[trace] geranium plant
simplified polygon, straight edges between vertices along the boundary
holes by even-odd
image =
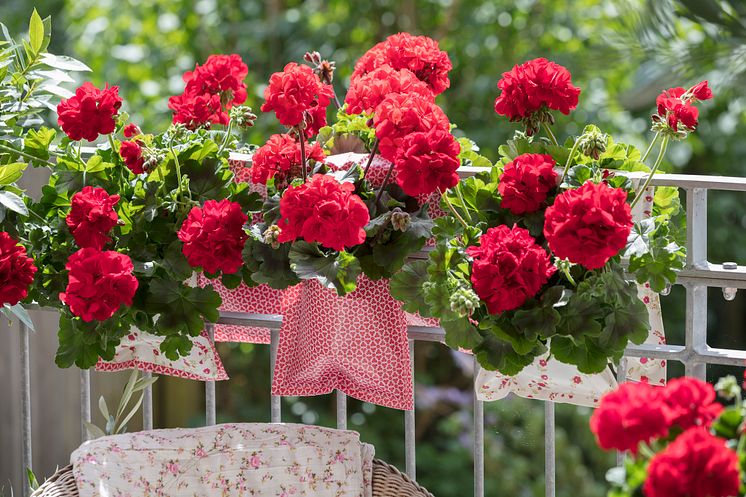
[[[746,444],[742,428],[745,417],[741,390],[734,377],[725,377],[714,386],[693,378],[684,377],[671,380],[666,387],[657,387],[644,383],[624,383],[616,391],[606,394],[591,418],[590,427],[602,449],[626,451],[625,464],[609,471],[606,476],[612,486],[609,497],[631,497],[635,495],[650,497],[726,497],[744,496],[743,467]],[[716,390],[724,400],[732,401],[732,405],[725,407],[716,401]]]
[[[462,147],[452,134],[449,120],[434,98],[449,86],[450,59],[431,38],[400,33],[392,36],[372,48],[357,62],[343,106],[338,100],[333,85],[334,63],[321,59],[318,53],[306,53],[307,65],[290,63],[280,72],[273,74],[265,91],[262,111],[274,113],[287,132],[271,136],[252,156],[252,180],[266,186],[268,191],[261,221],[252,226],[245,253],[251,275],[246,284],[266,283],[275,288],[285,288],[306,279],[315,279],[342,295],[354,290],[360,273],[374,280],[394,275],[403,265],[408,256],[422,248],[431,235],[432,223],[425,197],[453,186],[459,181],[456,171],[463,160],[479,158],[474,147]],[[367,151],[366,165],[340,166],[328,161],[326,153],[340,150]],[[372,179],[371,165],[378,154],[388,162],[383,178]],[[338,108],[336,122],[327,125],[327,107],[334,103]]]
[[[688,90],[676,88],[665,91],[658,99],[658,112],[653,119],[654,140],[643,155],[635,147],[617,142],[593,125],[586,126],[581,135],[559,144],[552,130],[555,110],[567,115],[577,106],[581,90],[573,85],[568,69],[544,59],[535,59],[514,67],[497,83],[501,92],[495,103],[496,112],[524,125],[514,138],[499,149],[501,157],[496,166],[463,181],[443,194],[442,206],[452,214],[435,221],[436,246],[428,260],[411,263],[391,281],[392,294],[404,302],[405,309],[440,319],[449,346],[473,350],[482,366],[513,376],[547,351],[559,361],[576,365],[582,373],[597,373],[620,358],[629,341],[642,344],[649,332],[646,306],[637,298],[637,285],[627,277],[626,271],[640,283],[648,282],[656,292],[675,281],[675,270],[684,266],[684,249],[677,243],[680,233],[672,219],[679,211],[677,190],[658,189],[645,218],[633,223],[632,210],[647,194],[650,180],[662,162],[669,140],[683,138],[696,127],[697,110],[693,103],[712,97],[706,81]],[[643,184],[633,185],[624,172],[649,171]],[[656,144],[660,145],[655,162],[649,167],[644,163]]]
[[[17,180],[26,164],[50,168],[50,180],[35,200],[5,180],[1,195],[13,194],[18,201],[4,208],[0,232],[0,303],[11,307],[22,301],[60,310],[58,366],[92,367],[99,358],[112,359],[119,341],[134,328],[165,337],[160,351],[173,360],[191,349],[191,337],[201,334],[205,321],[217,321],[221,299],[211,286],[199,288],[189,282],[195,270],[232,281],[241,280],[242,252],[247,236],[243,229],[249,212],[260,209],[260,198],[244,184],[236,184],[228,164],[229,152],[237,146],[234,130],[252,125],[255,117],[245,106],[247,67],[238,56],[215,55],[185,75],[185,92],[168,103],[174,111],[174,124],[162,134],[145,134],[122,110],[123,101],[116,86],[97,87],[87,81],[53,107],[64,136],[48,126],[21,132],[15,137],[2,142],[0,176]],[[29,47],[36,47],[38,35],[33,17]]]

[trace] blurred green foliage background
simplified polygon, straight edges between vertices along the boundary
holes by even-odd
[[[564,138],[592,120],[620,140],[644,146],[657,93],[670,86],[686,86],[708,77],[717,98],[703,105],[697,134],[671,148],[666,171],[743,176],[746,171],[746,95],[746,4],[739,0],[371,0],[366,2],[337,0],[1,0],[0,18],[14,33],[24,31],[33,2],[42,16],[53,15],[52,52],[76,57],[92,67],[91,81],[120,85],[126,109],[145,131],[161,131],[170,121],[166,98],[182,90],[181,74],[213,53],[239,53],[251,68],[249,104],[258,109],[267,77],[312,49],[337,62],[336,91],[343,94],[355,60],[370,46],[398,30],[436,37],[453,60],[452,85],[438,100],[461,133],[475,140],[494,161],[498,145],[510,137],[516,127],[494,114],[493,105],[500,73],[529,58],[544,56],[568,67],[582,91],[579,108],[570,117],[559,116],[556,133]],[[470,365],[437,343],[417,346],[418,436],[418,479],[437,496],[458,496],[471,494],[470,402]],[[487,496],[543,496],[543,405],[512,397],[487,407],[486,457]],[[605,493],[603,475],[614,459],[596,449],[587,427],[588,409],[558,405],[558,496],[595,497]],[[267,347],[224,343],[220,348],[232,381],[219,385],[220,421],[269,421],[269,369]],[[710,196],[710,261],[746,260],[746,209],[741,195],[720,193]],[[396,464],[403,464],[403,418],[400,412],[351,401],[350,425],[376,446],[379,457]],[[201,385],[163,378],[156,389],[158,427],[201,423]],[[745,345],[743,295],[725,303],[718,288],[710,291],[710,345],[742,349]],[[332,397],[284,400],[284,420],[334,425]],[[663,301],[669,342],[680,344],[683,338],[684,291],[677,287]],[[280,127],[269,115],[262,115],[245,140],[259,144]],[[671,365],[671,374],[682,374],[680,365]],[[724,371],[712,369],[711,377]]]

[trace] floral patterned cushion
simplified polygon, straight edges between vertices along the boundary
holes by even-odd
[[[374,451],[372,446],[361,443],[356,432],[304,425],[251,423],[247,424],[227,424],[201,428],[158,430],[105,437],[84,443],[70,457],[80,497],[108,496],[127,497],[188,497],[214,495],[225,497],[251,496],[284,497],[297,496],[336,497],[372,497],[372,464]]]

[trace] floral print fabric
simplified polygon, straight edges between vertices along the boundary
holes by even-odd
[[[80,497],[190,497],[212,495],[226,497],[372,497],[372,473],[373,447],[360,442],[358,433],[320,427],[288,424],[227,424],[201,428],[158,430],[105,437],[84,443],[70,457]]]

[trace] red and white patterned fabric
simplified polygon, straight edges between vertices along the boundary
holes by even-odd
[[[152,335],[138,330],[132,330],[128,336],[124,338],[116,350],[114,359],[110,361],[104,361],[100,359],[96,366],[97,371],[113,372],[131,369],[136,369],[161,375],[171,376],[200,381],[219,381],[228,379],[221,360],[213,344],[206,333],[192,339],[193,345],[189,354],[173,362],[160,352],[160,345],[165,337]]]

